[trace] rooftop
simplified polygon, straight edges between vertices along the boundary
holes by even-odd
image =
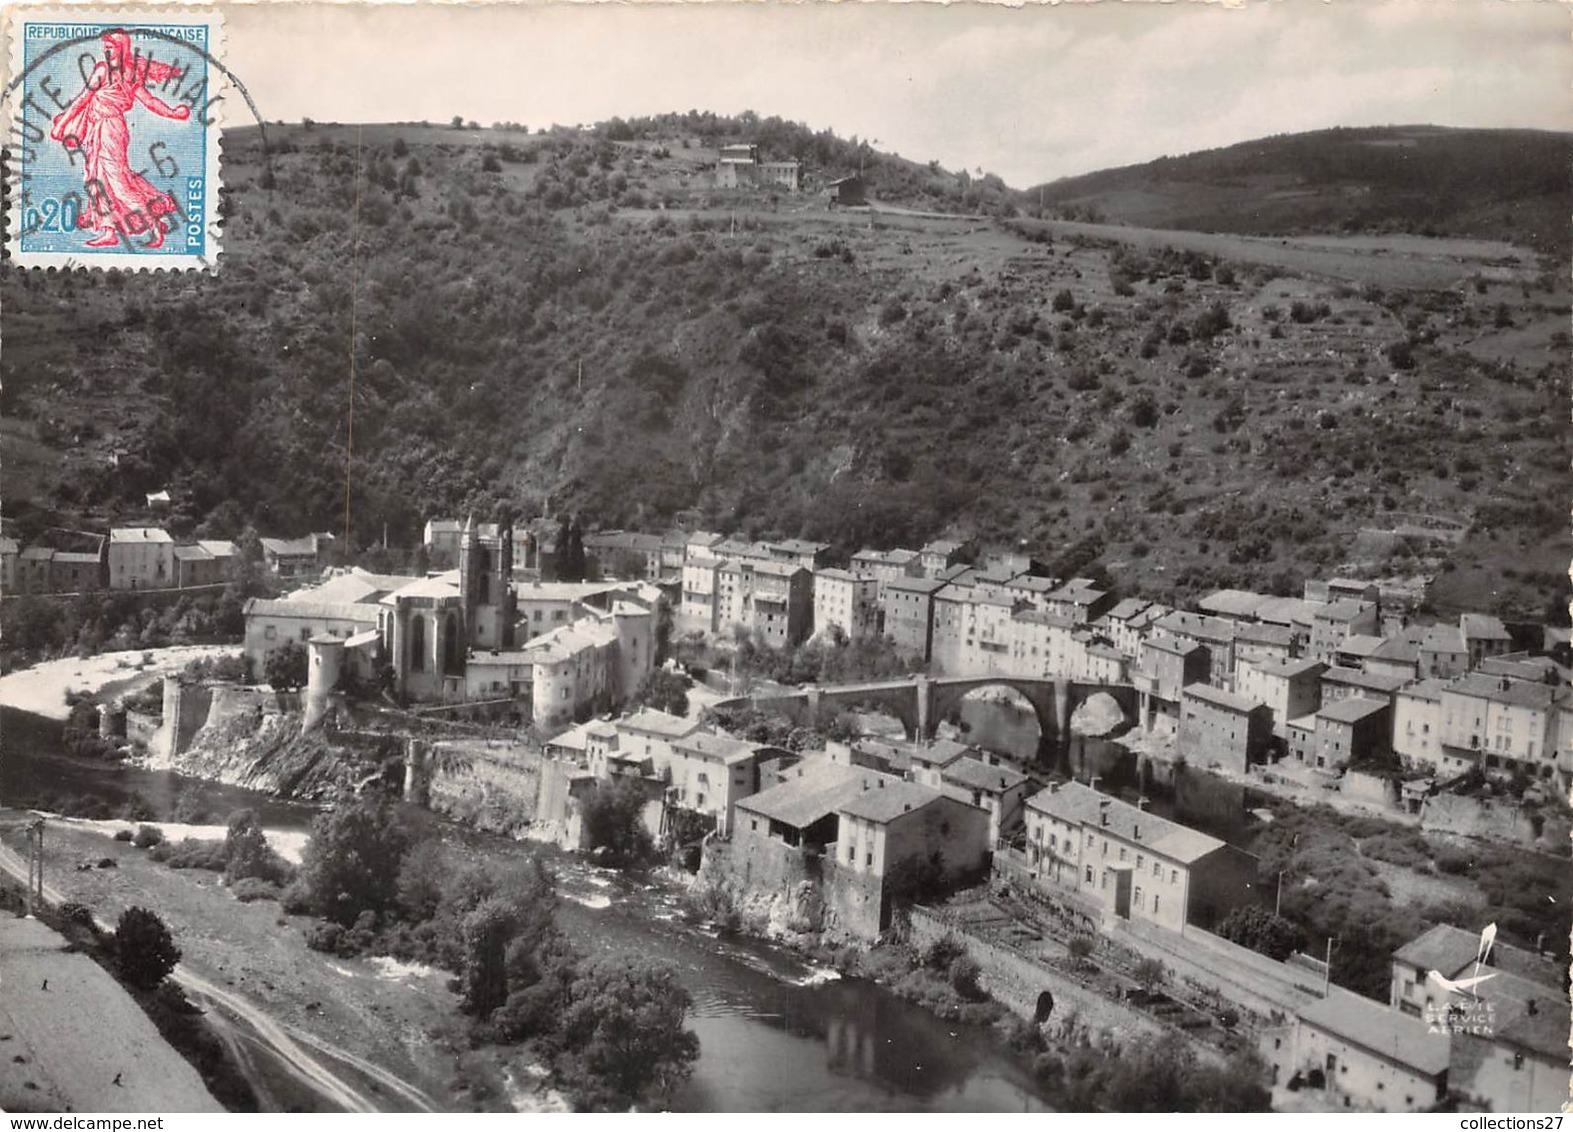
[[[1467,613],[1460,616],[1460,629],[1467,640],[1494,640],[1511,641],[1511,636],[1500,619],[1491,615]]]
[[[1127,621],[1149,608],[1152,603],[1136,598],[1125,598],[1116,604],[1105,616],[1111,621]]]
[[[1374,654],[1386,643],[1386,639],[1380,636],[1360,634],[1354,634],[1345,639],[1338,647],[1338,651],[1345,654],[1360,658],[1368,657]]]
[[[942,771],[943,780],[968,789],[995,792],[1009,791],[1028,781],[1026,776],[1009,767],[991,766],[979,759],[969,756],[956,760]]]
[[[881,824],[887,823],[907,813],[923,808],[942,797],[940,792],[911,781],[896,780],[883,785],[873,784],[857,793],[839,807],[840,813]]]
[[[1373,603],[1352,598],[1340,598],[1318,609],[1315,615],[1317,619],[1338,623],[1348,622],[1360,617],[1373,608]]]
[[[825,568],[814,571],[815,579],[825,579],[838,582],[853,583],[862,580],[848,570],[837,568]]]
[[[1307,658],[1257,662],[1253,665],[1263,674],[1277,677],[1292,678],[1311,673],[1319,675],[1328,667],[1322,662]]]
[[[285,599],[266,599],[254,598],[245,603],[244,612],[246,616],[276,616],[311,619],[340,620],[363,624],[376,624],[379,616],[377,608],[373,605],[349,603],[326,603]]]
[[[1433,1033],[1424,1021],[1336,986],[1329,989],[1328,995],[1301,1009],[1298,1014],[1304,1023],[1390,1061],[1433,1077],[1446,1071],[1449,1064],[1449,1036],[1442,1033]]]
[[[729,766],[750,760],[759,749],[759,745],[728,736],[718,735],[702,731],[696,731],[672,742],[672,749]]]
[[[739,810],[745,810],[798,829],[802,829],[837,811],[846,800],[863,789],[863,783],[882,780],[888,783],[901,780],[866,768],[834,764],[822,759],[808,758],[783,773],[790,776],[780,784],[738,801],[736,805]]]
[[[1368,673],[1358,669],[1330,665],[1322,675],[1323,682],[1346,685],[1391,695],[1404,686],[1406,682],[1403,677]]]
[[[1448,684],[1445,690],[1474,698],[1486,699],[1493,702],[1545,710],[1566,693],[1568,689],[1540,683],[1517,681],[1505,676],[1497,676],[1476,672],[1460,677]]]
[[[913,760],[924,765],[944,768],[970,753],[973,749],[967,745],[938,737],[925,746],[914,747]]]
[[[1399,690],[1398,695],[1433,702],[1440,702],[1441,692],[1448,686],[1446,681],[1434,679],[1428,679],[1408,684]]]
[[[701,726],[694,720],[649,708],[644,708],[623,717],[617,721],[618,729],[658,735],[671,739],[689,736]]]
[[[939,579],[901,577],[892,579],[884,584],[885,592],[896,591],[909,592],[927,595],[931,595],[946,583]]]
[[[1072,823],[1095,826],[1129,844],[1141,845],[1172,860],[1187,864],[1226,846],[1224,842],[1198,831],[1130,805],[1074,781],[1057,786],[1050,786],[1029,799],[1027,806]]]
[[[168,544],[173,542],[172,537],[164,529],[153,527],[128,527],[124,528],[112,528],[109,536],[111,544],[145,543]]]
[[[1251,617],[1267,598],[1264,594],[1236,589],[1223,589],[1206,596],[1197,602],[1198,609],[1203,612],[1222,616]]]
[[[1219,689],[1206,684],[1197,683],[1184,686],[1183,697],[1204,702],[1228,710],[1244,714],[1255,710],[1263,706],[1259,701]]]
[[[1386,710],[1390,706],[1387,702],[1352,696],[1324,705],[1318,714],[1321,719],[1339,723],[1356,723]]]

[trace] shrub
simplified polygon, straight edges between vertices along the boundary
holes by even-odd
[[[964,945],[953,936],[947,935],[935,940],[924,949],[920,958],[923,965],[929,969],[938,972],[948,971],[956,960],[965,954]]]
[[[244,877],[231,884],[231,891],[237,901],[247,903],[262,900],[278,900],[282,892],[278,885],[270,881],[255,877]]]
[[[1075,305],[1074,295],[1067,289],[1062,289],[1053,296],[1051,303],[1051,308],[1054,312],[1059,313],[1071,311]]]
[[[133,834],[131,830],[122,829],[116,831],[113,837],[115,841],[122,842],[131,842],[133,838]]]
[[[85,905],[77,902],[65,902],[58,907],[58,913],[64,921],[88,927],[94,926],[94,919],[91,909]]]
[[[227,863],[222,842],[186,838],[171,847],[167,841],[155,845],[150,852],[154,859],[168,864],[171,868],[180,869],[195,868],[223,872]]]
[[[138,828],[132,841],[136,847],[146,849],[159,844],[163,842],[165,838],[162,830],[157,826],[142,824]]]
[[[980,983],[981,969],[978,963],[968,955],[961,955],[953,960],[948,971],[948,977],[951,987],[965,1000],[971,1002],[980,1002],[988,998]]]

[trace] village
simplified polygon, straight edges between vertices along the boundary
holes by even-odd
[[[1552,852],[1568,838],[1564,800],[1573,768],[1573,710],[1565,638],[1477,613],[1427,625],[1406,596],[1351,578],[1311,582],[1300,597],[1220,590],[1181,610],[1109,592],[1088,578],[1056,579],[1028,556],[939,539],[917,549],[865,550],[834,566],[827,545],[796,539],[753,543],[708,532],[584,532],[560,523],[430,520],[421,552],[434,568],[417,577],[329,565],[332,535],[261,541],[264,569],[291,592],[246,602],[244,654],[250,681],[261,685],[284,649],[303,660],[298,727],[350,739],[358,703],[424,720],[490,721],[487,742],[425,736],[406,742],[405,799],[451,813],[478,790],[522,826],[586,853],[594,848],[580,806],[598,785],[617,780],[640,792],[648,832],[697,859],[697,885],[728,918],[774,938],[872,944],[897,927],[915,940],[962,939],[995,996],[1046,1025],[1069,1013],[1127,1039],[1177,1026],[1202,1049],[1246,1038],[1272,1068],[1276,1104],[1416,1112],[1447,1102],[1498,1110],[1554,1108],[1565,1092],[1564,976],[1552,955],[1505,942],[1476,946],[1482,924],[1438,924],[1394,952],[1386,1004],[1331,984],[1334,940],[1274,958],[1216,934],[1242,908],[1273,912],[1283,895],[1250,852],[1150,809],[1148,795],[1186,767],[1294,804],[1325,803],[1399,823]],[[740,642],[782,651],[813,642],[884,642],[915,674],[845,686],[752,685],[711,667],[677,714],[633,701],[657,673],[690,684],[670,656],[674,640],[722,658]],[[21,552],[17,583],[34,592],[68,585],[143,590],[222,583],[233,543],[176,544],[160,527],[111,530],[95,550]],[[208,686],[166,678],[161,718],[104,705],[103,734],[143,736],[156,763],[177,766],[210,728],[278,706],[273,692]],[[987,689],[1024,700],[1041,724],[1040,758],[1024,759],[973,745],[955,725],[962,697]],[[1049,766],[1091,716],[1117,741],[1098,759]],[[1102,789],[1109,749],[1136,766],[1136,790]],[[795,742],[739,725],[763,715],[798,725]],[[900,730],[824,726],[877,713]],[[1077,957],[1096,952],[1101,983]],[[1155,970],[1170,990],[1151,994]]]

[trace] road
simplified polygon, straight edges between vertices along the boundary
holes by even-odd
[[[313,1036],[278,1022],[251,1001],[181,963],[171,977],[192,997],[204,1000],[246,1024],[297,1081],[333,1109],[349,1112],[368,1113],[384,1111],[377,1103],[302,1047],[309,1046],[322,1054],[341,1061],[424,1112],[442,1111],[426,1094],[370,1062]],[[10,847],[0,843],[0,868],[25,884],[27,869],[25,860]],[[68,899],[59,889],[45,881],[44,897],[57,906]],[[100,928],[110,932],[113,927],[100,923]]]

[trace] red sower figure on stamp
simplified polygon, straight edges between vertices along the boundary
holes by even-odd
[[[132,53],[129,34],[119,29],[103,33],[105,61],[97,64],[83,89],[70,106],[53,120],[50,137],[84,153],[88,204],[81,214],[78,227],[97,229],[100,234],[86,242],[88,247],[110,247],[129,236],[150,233],[146,248],[160,247],[168,227],[162,217],[176,212],[176,202],[130,167],[127,115],[137,102],[161,117],[184,122],[191,115],[187,105],[169,106],[149,91],[147,83],[163,83],[176,74],[176,68]]]

